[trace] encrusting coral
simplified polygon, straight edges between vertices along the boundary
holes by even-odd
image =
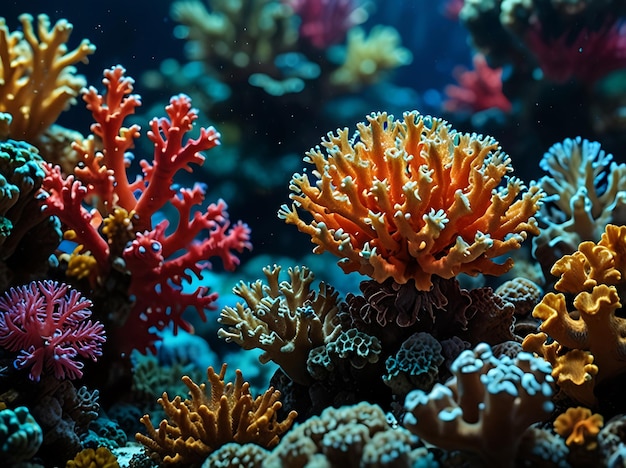
[[[289,281],[278,282],[281,266],[273,267],[266,266],[263,271],[267,279],[267,285],[260,280],[248,285],[242,282],[233,289],[234,293],[245,300],[245,304],[237,303],[235,307],[225,306],[217,320],[228,328],[218,330],[218,336],[238,344],[245,349],[259,348],[265,351],[259,358],[262,363],[272,361],[279,365],[293,381],[304,384],[311,382],[311,377],[307,372],[306,364],[309,353],[313,348],[320,346],[331,340],[341,332],[337,317],[339,306],[338,293],[332,288],[321,282],[317,293],[311,287],[314,280],[312,272],[306,267],[288,268]]]
[[[487,466],[513,466],[522,437],[530,425],[547,417],[554,407],[551,398],[553,391],[549,363],[528,353],[519,353],[513,360],[507,356],[495,358],[489,345],[481,343],[472,350],[463,351],[452,364],[451,369],[454,378],[444,385],[437,383],[429,393],[421,390],[415,390],[408,394],[405,401],[406,414],[403,422],[404,426],[424,440],[443,449],[467,451],[478,455]]]
[[[413,279],[418,290],[430,290],[433,275],[450,278],[460,273],[500,275],[512,267],[512,259],[498,265],[493,259],[519,247],[529,233],[538,233],[534,215],[539,208],[543,193],[536,185],[526,190],[522,181],[506,175],[511,171],[510,160],[493,138],[455,132],[444,120],[423,116],[416,112],[407,112],[400,121],[385,113],[370,114],[366,123],[357,124],[358,133],[350,139],[347,127],[321,141],[327,155],[318,147],[307,152],[305,160],[316,168],[311,175],[295,173],[290,184],[292,207],[283,205],[278,216],[311,236],[317,254],[327,250],[340,258],[339,264],[346,273],[357,271],[381,283],[390,277],[402,285]],[[299,208],[314,217],[310,223],[299,217]]]
[[[153,426],[149,414],[140,418],[147,431],[147,435],[138,433],[135,439],[160,457],[161,461],[166,465],[182,463],[200,463],[212,452],[221,446],[230,442],[244,443],[251,442],[270,449],[278,444],[280,436],[288,430],[297,416],[296,411],[291,411],[283,421],[279,421],[277,413],[281,409],[280,392],[270,388],[263,394],[253,398],[249,390],[249,384],[243,380],[242,373],[238,369],[235,382],[225,383],[226,366],[224,363],[218,375],[211,366],[206,370],[210,388],[207,394],[207,384],[203,383],[198,385],[185,375],[182,379],[189,390],[191,399],[182,400],[179,395],[170,401],[166,392],[158,401],[164,409],[168,419],[162,420],[157,429]]]
[[[113,455],[109,449],[105,447],[98,447],[97,449],[89,448],[85,449],[78,453],[74,459],[67,461],[66,468],[119,468],[119,464],[115,455]]]
[[[542,320],[539,333],[527,336],[523,343],[524,349],[541,355],[554,366],[552,373],[562,391],[577,401],[591,407],[597,403],[594,391],[598,384],[623,374],[626,370],[626,319],[621,316],[621,297],[624,293],[626,266],[626,227],[608,224],[598,243],[590,241],[582,242],[577,251],[560,259],[552,268],[551,273],[559,278],[553,288],[563,293],[548,293],[534,309],[533,316]],[[572,309],[564,293],[575,295]]]

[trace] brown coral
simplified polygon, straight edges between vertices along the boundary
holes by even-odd
[[[245,300],[245,304],[237,303],[235,308],[227,306],[223,309],[218,321],[229,328],[218,330],[218,336],[238,344],[245,349],[259,348],[265,351],[259,358],[262,363],[273,361],[295,382],[306,384],[311,378],[306,369],[306,363],[310,350],[335,338],[342,331],[338,324],[337,314],[339,307],[338,292],[321,282],[317,293],[310,288],[315,277],[307,267],[288,268],[289,281],[278,282],[281,266],[263,268],[267,281],[266,285],[260,280],[248,285],[242,282],[232,290]]]
[[[182,379],[190,393],[191,399],[182,400],[179,395],[170,401],[166,392],[158,401],[162,406],[168,418],[161,421],[158,428],[154,427],[149,415],[144,415],[141,419],[147,430],[147,435],[137,433],[135,439],[159,456],[164,464],[191,463],[200,463],[212,452],[223,445],[230,442],[244,443],[253,442],[269,449],[279,443],[279,437],[290,428],[297,415],[296,411],[291,411],[284,420],[279,422],[277,413],[283,405],[279,400],[280,393],[272,388],[254,399],[250,393],[248,382],[244,382],[241,373],[238,369],[235,382],[225,383],[226,363],[218,374],[209,366],[207,373],[210,390],[207,394],[205,383],[198,385],[185,375]]]

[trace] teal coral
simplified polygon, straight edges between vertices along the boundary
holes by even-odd
[[[23,141],[8,140],[0,142],[0,257],[1,269],[0,289],[3,290],[11,284],[28,281],[45,271],[48,266],[48,259],[60,241],[61,237],[60,226],[58,220],[41,212],[41,201],[46,195],[39,192],[45,175],[41,165],[43,161],[37,148]]]
[[[607,224],[626,224],[626,164],[614,162],[612,155],[601,149],[600,143],[578,137],[574,139],[567,138],[561,143],[554,144],[542,158],[540,166],[547,174],[538,180],[538,185],[548,194],[537,216],[537,220],[541,228],[539,235],[533,239],[534,256],[549,269],[553,262],[562,255],[574,252],[582,241],[598,241]]]
[[[39,425],[35,420],[26,407],[19,407],[14,410],[10,409],[5,409],[0,411],[0,454],[4,463],[15,463],[31,459],[38,452],[43,440],[43,434]]]
[[[446,450],[461,450],[477,454],[487,466],[514,466],[515,457],[523,435],[530,425],[547,417],[555,406],[551,401],[553,380],[550,374],[551,366],[546,362],[528,353],[520,353],[513,359],[506,356],[495,358],[489,345],[481,343],[472,350],[463,351],[452,364],[451,371],[455,378],[444,384],[436,384],[430,392],[415,390],[409,393],[405,401],[406,414],[404,418],[404,426],[426,441]]]

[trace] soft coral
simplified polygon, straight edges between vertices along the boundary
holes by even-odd
[[[80,292],[70,288],[67,284],[46,280],[10,289],[0,300],[0,345],[11,351],[19,351],[14,363],[17,369],[31,367],[29,377],[38,382],[44,369],[53,372],[56,378],[76,379],[82,376],[83,363],[75,359],[79,357],[96,360],[101,354],[101,346],[105,339],[104,327],[101,323],[88,320],[91,315],[91,301],[81,296]]]

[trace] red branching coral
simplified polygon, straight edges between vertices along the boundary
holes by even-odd
[[[167,117],[151,119],[148,137],[154,144],[153,161],[140,160],[143,175],[131,183],[127,171],[131,155],[127,153],[140,133],[138,125],[123,127],[124,121],[141,103],[138,95],[132,94],[134,80],[124,75],[125,70],[119,66],[104,71],[105,94],[101,95],[92,87],[85,91],[84,99],[95,120],[91,128],[94,135],[73,146],[81,155],[82,162],[73,175],[64,178],[60,168],[49,164],[44,167],[46,174],[43,187],[49,194],[44,209],[48,214],[59,216],[65,228],[65,237],[75,241],[79,246],[69,259],[91,270],[87,273],[76,271],[75,276],[88,276],[93,287],[103,284],[113,268],[128,274],[131,278],[128,292],[134,304],[124,327],[115,336],[116,347],[123,353],[135,348],[141,350],[152,348],[158,338],[150,328],[161,330],[169,324],[188,330],[192,327],[181,316],[187,306],[193,306],[204,318],[204,310],[212,307],[217,295],[208,293],[208,287],[198,287],[194,292],[183,292],[183,282],[189,282],[210,266],[209,258],[219,256],[226,269],[232,270],[240,263],[235,253],[251,248],[249,227],[240,222],[231,227],[224,200],[211,204],[203,211],[196,208],[204,201],[204,189],[199,183],[191,189],[175,190],[174,176],[182,169],[191,171],[191,164],[201,165],[205,158],[200,152],[218,146],[220,134],[213,128],[201,128],[197,139],[184,139],[198,117],[188,95],[173,96],[166,108]],[[178,213],[176,225],[171,227],[166,219],[153,227],[151,217],[167,204],[171,205]],[[96,139],[101,140],[102,150],[96,150]],[[91,211],[86,208],[89,204],[96,205]],[[97,261],[87,261],[90,256]]]
[[[461,111],[474,112],[495,108],[508,113],[511,109],[511,103],[503,93],[502,84],[502,68],[491,68],[482,54],[476,54],[473,58],[474,70],[468,70],[462,67],[456,67],[453,73],[459,85],[446,85],[445,92],[448,98],[444,103],[445,110],[455,112]]]
[[[103,324],[88,320],[91,315],[91,301],[81,296],[80,292],[70,288],[67,284],[46,280],[11,289],[0,299],[0,346],[12,351],[19,351],[14,363],[18,369],[30,367],[30,379],[38,382],[44,370],[53,373],[57,379],[74,379],[82,377],[83,364],[77,358],[89,358],[95,361],[101,354],[101,347],[106,339]]]

